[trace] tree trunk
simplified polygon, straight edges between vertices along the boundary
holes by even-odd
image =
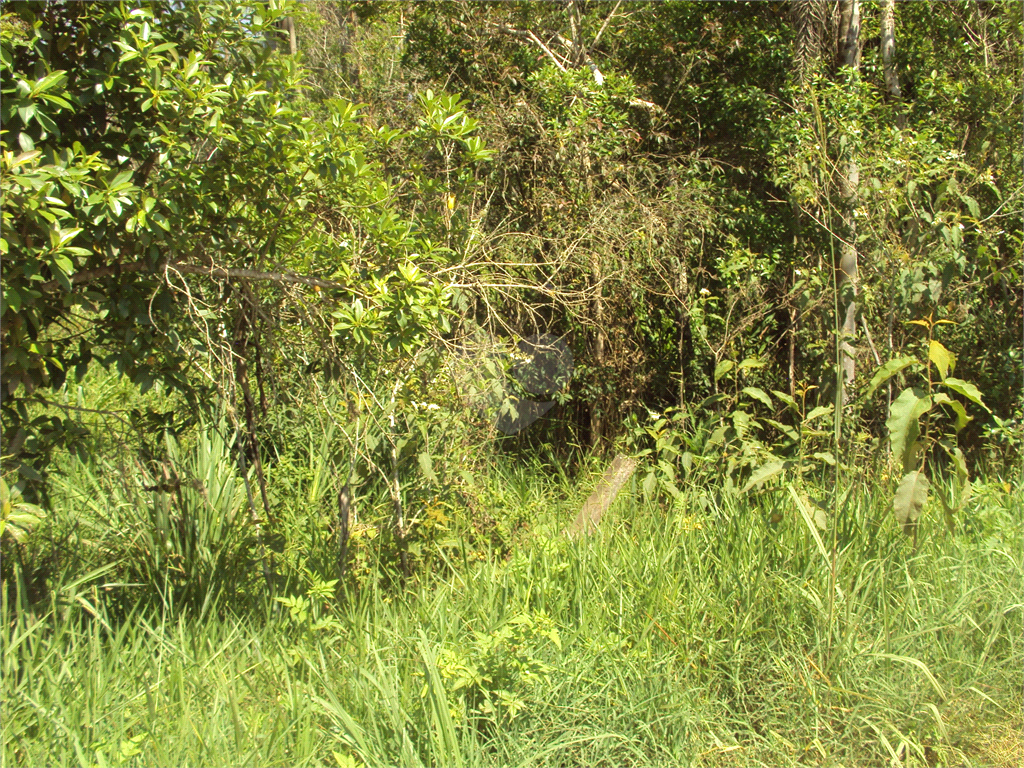
[[[348,555],[348,549],[351,525],[351,505],[352,497],[351,486],[346,483],[339,492],[338,499],[338,538],[337,569],[339,581],[339,585],[344,581]]]
[[[852,387],[856,371],[855,351],[852,343],[857,331],[858,258],[856,247],[857,229],[854,212],[859,184],[859,165],[853,148],[849,148],[840,184],[842,227],[839,262],[836,266],[836,281],[842,322],[840,348],[840,363],[843,379],[838,383],[843,389],[841,401],[844,405],[849,400],[847,390]],[[838,65],[853,69],[849,77],[854,78],[860,60],[860,0],[842,0],[841,6]]]
[[[801,82],[805,80],[814,63],[831,56],[836,26],[835,22],[834,5],[830,0],[792,0],[790,7],[791,18],[795,33],[795,41],[794,56]]]
[[[840,15],[837,66],[858,69],[861,55],[860,28],[860,0],[840,0]]]
[[[399,474],[398,432],[395,411],[397,407],[397,395],[403,380],[399,376],[391,396],[389,417],[391,452],[391,473],[388,484],[392,507],[392,526],[400,561],[401,571],[406,577],[410,574],[409,567],[406,536],[407,532],[401,495],[401,488]]]
[[[594,367],[598,372],[598,383],[602,379],[605,354],[605,345],[604,312],[602,292],[602,271],[599,257],[596,253],[591,255],[591,264],[592,276],[595,292],[593,311],[596,326],[594,336]],[[599,394],[593,398],[590,411],[590,441],[592,449],[596,449],[601,444],[603,435],[603,395]]]
[[[902,95],[897,75],[895,69],[895,34],[894,30],[895,24],[895,0],[884,0],[882,7],[881,22],[882,33],[881,48],[885,84],[887,92],[895,100],[900,100]]]
[[[681,255],[679,261],[678,285],[680,306],[679,319],[678,352],[679,370],[678,403],[679,409],[684,409],[686,404],[686,346],[687,330],[689,325],[688,300],[688,294],[689,288],[687,267],[685,257]]]
[[[287,33],[288,37],[288,53],[293,56],[297,53],[297,43],[296,30],[294,20],[290,17],[285,17],[274,24],[277,28]]]

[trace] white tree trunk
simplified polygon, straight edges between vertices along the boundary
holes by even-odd
[[[890,96],[897,100],[901,99],[902,95],[897,75],[895,69],[895,0],[884,0],[882,7],[881,20],[882,35],[881,42],[881,48],[885,86]]]
[[[844,174],[840,184],[843,225],[839,262],[836,266],[836,279],[842,318],[840,350],[843,392],[842,403],[849,402],[848,392],[852,387],[856,372],[855,350],[853,344],[857,330],[858,256],[856,248],[857,228],[854,214],[859,184],[859,164],[852,148],[845,163]],[[839,36],[839,65],[857,70],[860,59],[860,0],[842,0]]]

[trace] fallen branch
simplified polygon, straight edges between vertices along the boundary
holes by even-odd
[[[605,471],[597,487],[588,499],[574,521],[565,531],[566,535],[572,539],[595,531],[600,523],[602,517],[614,501],[622,487],[631,477],[637,466],[637,460],[618,453]]]

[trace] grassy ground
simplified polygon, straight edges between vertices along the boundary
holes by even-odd
[[[956,535],[947,535],[930,509],[915,550],[890,519],[888,489],[875,482],[852,490],[842,514],[834,589],[829,534],[820,548],[786,493],[760,502],[689,498],[672,512],[643,504],[628,487],[598,536],[570,543],[560,533],[586,491],[538,472],[507,471],[485,480],[492,513],[532,521],[512,553],[463,550],[436,576],[389,591],[369,583],[340,602],[322,597],[233,616],[224,606],[190,618],[148,609],[117,619],[104,607],[120,587],[103,588],[104,576],[65,584],[51,596],[50,609],[17,613],[5,604],[3,620],[3,761],[5,765],[807,765],[1020,765],[1024,758],[1021,736],[1022,537],[1018,489],[994,482],[981,485]]]

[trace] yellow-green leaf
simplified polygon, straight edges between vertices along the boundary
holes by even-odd
[[[915,525],[928,498],[930,483],[929,479],[923,471],[912,471],[905,476],[898,487],[893,504],[894,514],[899,524],[903,527],[905,532],[910,533]]]
[[[941,378],[945,380],[950,370],[955,367],[955,356],[939,342],[933,339],[929,344],[929,360],[935,365],[939,372]]]

